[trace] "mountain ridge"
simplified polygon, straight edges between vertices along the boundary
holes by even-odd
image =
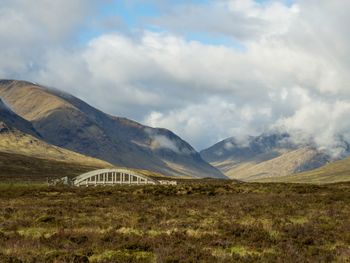
[[[303,144],[295,144],[288,133],[270,132],[264,133],[258,136],[250,136],[247,141],[243,144],[238,143],[233,137],[224,140],[215,144],[207,149],[201,151],[202,158],[209,162],[231,178],[249,181],[257,180],[262,178],[281,177],[301,172],[318,168],[330,162],[333,159],[324,151],[318,150],[315,145],[311,142]]]
[[[206,163],[196,151],[186,142],[169,130],[148,127],[134,121],[104,113],[73,96],[55,89],[53,90],[39,85],[35,83],[10,80],[1,80],[0,85],[0,97],[4,98],[11,108],[20,116],[33,124],[34,128],[39,132],[44,140],[48,143],[106,161],[115,165],[138,169],[150,170],[171,176],[185,176],[226,178],[219,170]]]

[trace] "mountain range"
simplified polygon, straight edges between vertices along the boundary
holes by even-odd
[[[231,138],[226,139],[200,152],[202,158],[221,170],[224,174],[231,178],[247,181],[254,181],[269,178],[283,177],[318,168],[327,164],[335,160],[327,152],[319,150],[312,142],[300,144],[293,142],[289,134],[276,132],[266,133],[259,136],[251,136],[243,143]]]
[[[149,127],[128,119],[107,114],[93,107],[81,100],[65,92],[26,81],[8,80],[0,80],[0,178],[18,178],[28,176],[43,180],[42,176],[55,177],[62,175],[72,176],[94,169],[113,167],[127,167],[148,174],[194,178],[228,178],[246,181],[271,182],[310,182],[323,183],[350,180],[350,158],[346,158],[350,153],[350,146],[344,142],[347,147],[342,158],[335,158],[326,151],[320,149],[311,141],[297,144],[288,133],[273,131],[264,133],[258,136],[250,136],[244,141],[239,141],[232,137],[224,140],[198,153],[191,145],[172,132],[166,129]]]
[[[192,146],[170,131],[165,129],[147,127],[129,119],[109,115],[89,105],[83,101],[69,94],[33,83],[24,81],[8,80],[0,80],[1,115],[0,120],[10,136],[20,137],[35,143],[20,142],[17,148],[25,148],[34,149],[34,145],[40,144],[41,149],[47,148],[70,152],[65,152],[65,158],[73,158],[74,153],[84,157],[106,166],[111,165],[148,170],[170,176],[185,176],[199,178],[209,177],[216,178],[227,178],[220,171],[203,160],[200,155]],[[16,144],[8,148],[16,148]],[[8,138],[7,142],[14,141]],[[39,149],[32,152],[40,152]]]

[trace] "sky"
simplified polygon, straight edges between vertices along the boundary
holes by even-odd
[[[233,136],[243,142],[248,135],[255,135],[273,130],[287,131],[298,141],[313,139],[320,148],[341,151],[344,140],[350,142],[350,55],[349,15],[350,1],[344,0],[331,1],[327,0],[182,0],[176,1],[162,0],[59,0],[0,0],[0,78],[28,80],[69,92],[108,113],[129,118],[150,126],[168,128],[190,143],[199,151],[223,139]]]

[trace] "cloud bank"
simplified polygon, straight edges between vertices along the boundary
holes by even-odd
[[[266,130],[280,128],[298,136],[313,138],[319,147],[341,150],[343,140],[350,141],[350,86],[349,63],[350,41],[348,26],[350,19],[346,11],[350,9],[350,2],[345,0],[333,1],[320,0],[296,1],[288,5],[281,1],[226,0],[197,3],[190,1],[175,5],[170,2],[153,1],[161,14],[150,17],[141,17],[137,28],[106,30],[82,43],[78,37],[82,29],[94,26],[86,18],[99,16],[96,11],[100,1],[39,1],[5,0],[0,7],[0,77],[25,79],[63,89],[112,114],[129,117],[151,126],[163,127],[171,129],[199,149],[207,147],[221,139],[232,136],[239,138],[258,134]],[[221,39],[229,40],[222,43],[215,41]],[[195,36],[206,36],[204,40]]]

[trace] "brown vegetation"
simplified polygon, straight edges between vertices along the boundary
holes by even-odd
[[[2,152],[0,150],[0,182],[17,183],[42,183],[47,181],[47,179],[60,178],[66,176],[71,177],[76,176],[89,171],[100,168],[98,166],[86,165],[79,163],[69,162],[65,161],[65,162],[54,160],[31,157],[26,155]]]
[[[350,256],[350,184],[339,184],[323,186],[274,184],[244,184],[227,181],[218,181],[208,180],[202,183],[185,183],[174,186],[135,186],[92,188],[68,188],[37,186],[0,185],[0,262],[255,262],[346,262]]]

